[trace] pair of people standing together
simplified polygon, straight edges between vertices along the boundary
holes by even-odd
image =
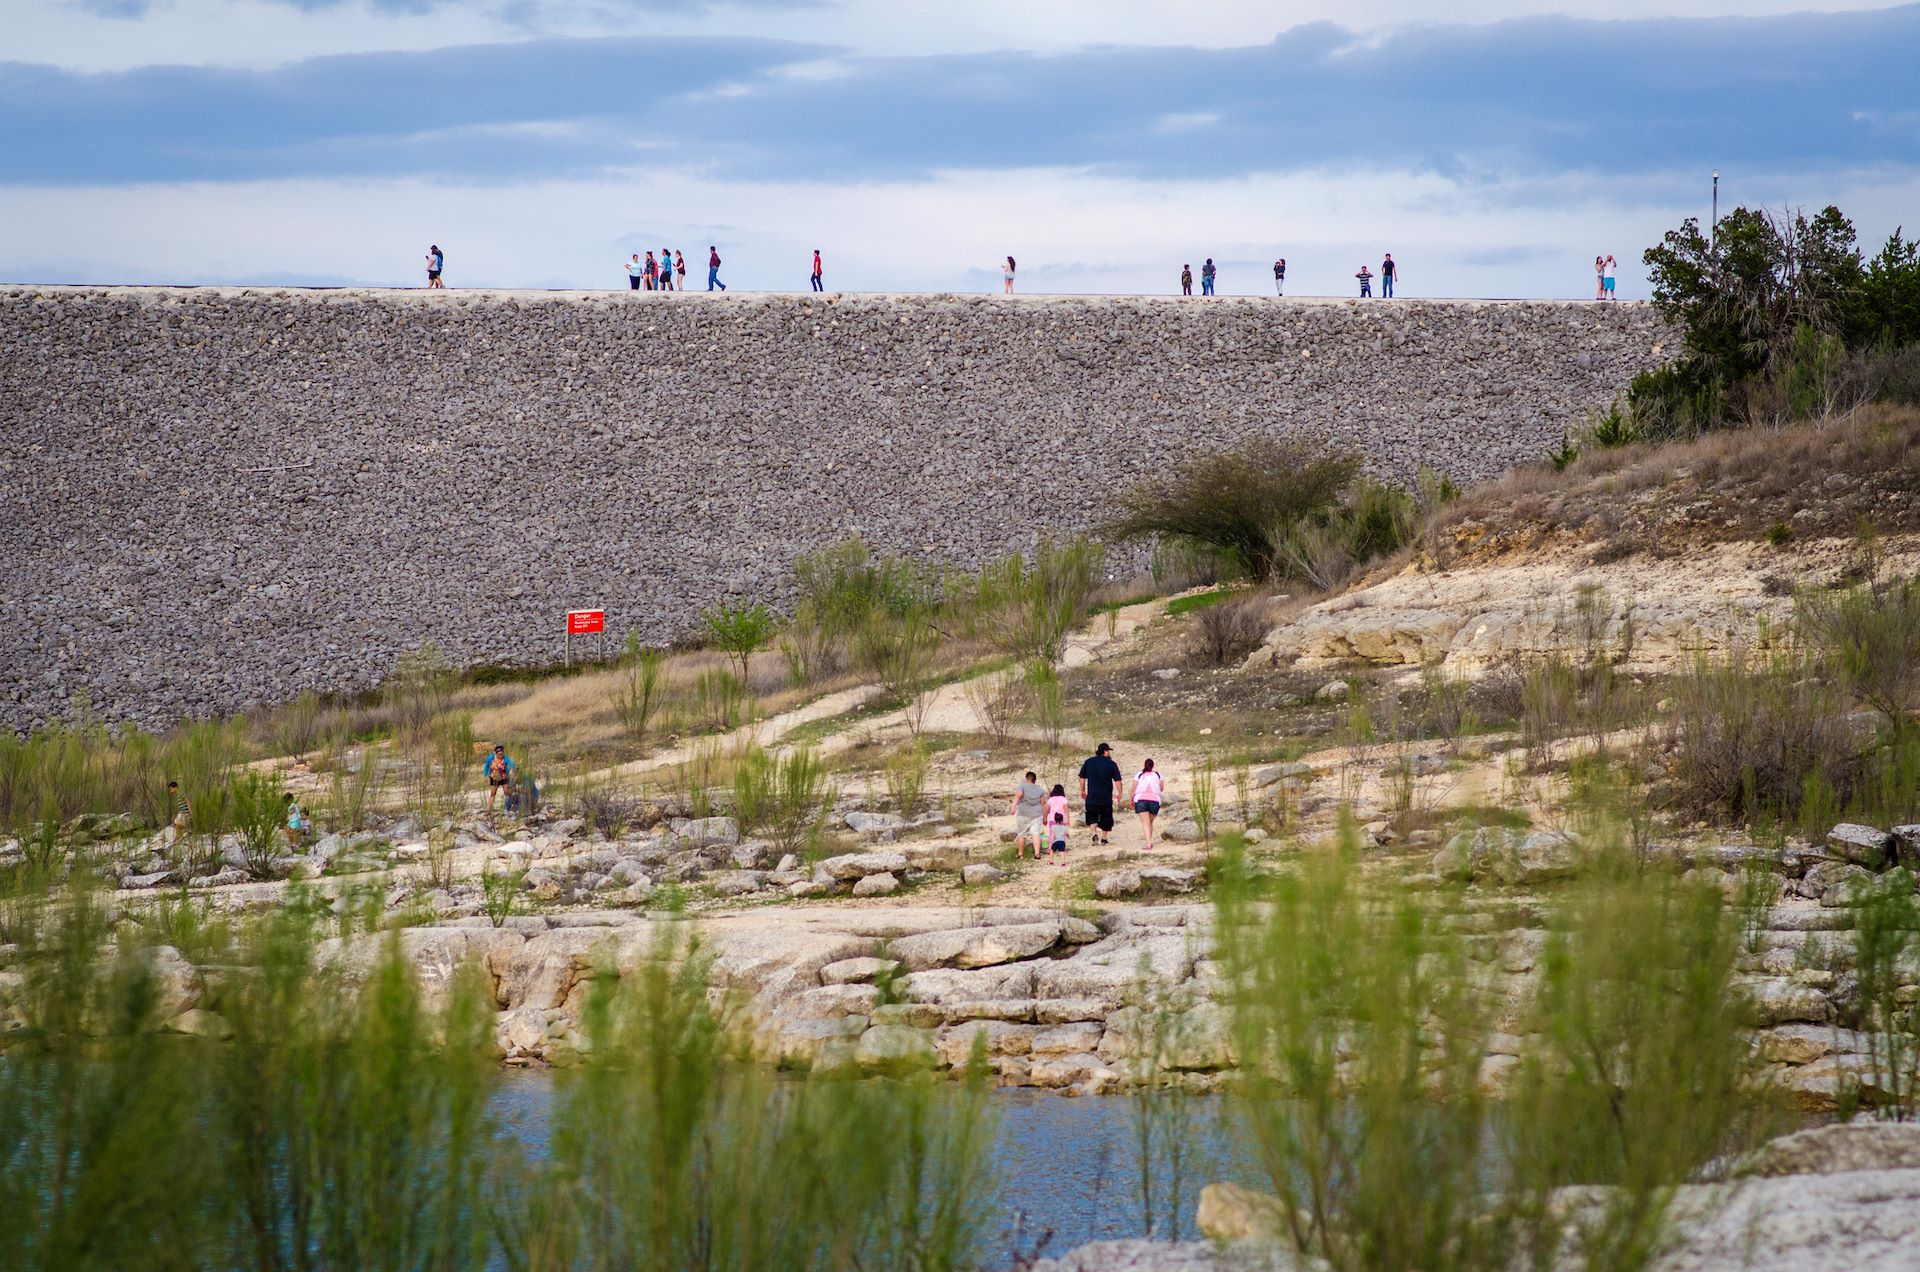
[[[1043,844],[1051,856],[1065,853],[1069,836],[1070,812],[1064,785],[1055,783],[1050,792],[1038,783],[1036,773],[1028,771],[1011,804],[1015,822],[1016,859],[1031,836],[1036,861],[1042,858]],[[1080,768],[1078,777],[1086,824],[1090,832],[1090,846],[1108,845],[1115,823],[1116,798],[1124,778],[1108,744],[1102,742]],[[1149,757],[1132,781],[1129,802],[1142,826],[1145,848],[1152,849],[1155,822],[1161,810],[1165,793],[1164,780]]]
[[[1208,296],[1214,295],[1217,275],[1217,269],[1211,258],[1206,258],[1201,271],[1202,294]],[[1190,265],[1183,265],[1180,278],[1182,294],[1188,296],[1192,295],[1193,274]]]

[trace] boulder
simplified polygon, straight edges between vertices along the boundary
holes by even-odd
[[[859,834],[875,834],[896,832],[905,826],[904,819],[898,815],[890,813],[879,813],[860,810],[855,810],[844,815],[843,822],[848,828]]]
[[[760,871],[741,869],[713,876],[712,886],[716,895],[724,897],[745,895],[758,891],[767,885],[766,875]]]
[[[1212,1240],[1222,1242],[1277,1239],[1287,1230],[1285,1205],[1274,1195],[1250,1189],[1228,1182],[1207,1184],[1201,1191],[1195,1221],[1201,1233]]]
[[[1006,872],[989,863],[972,863],[963,867],[961,871],[962,881],[969,886],[989,885],[1003,881],[1008,877]]]
[[[1833,1019],[1834,1011],[1831,1001],[1817,989],[1776,978],[1768,978],[1751,985],[1750,991],[1755,1010],[1756,1023],[1763,1027],[1798,1022],[1823,1024]]]
[[[856,881],[852,888],[852,894],[857,897],[890,895],[899,888],[899,880],[894,874],[884,872],[865,876]]]
[[[869,982],[901,966],[896,960],[873,957],[856,957],[830,963],[820,969],[820,980],[827,985],[843,985]]]
[[[816,880],[825,875],[825,881],[848,882],[883,873],[893,874],[904,873],[908,864],[904,854],[891,851],[875,851],[839,855],[822,860],[816,869]]]
[[[1890,834],[1870,826],[1854,823],[1842,823],[1833,827],[1826,836],[1826,846],[1843,860],[1871,869],[1876,869],[1889,857],[1893,839]]]
[[[1041,1028],[1031,1036],[1030,1051],[1036,1055],[1095,1053],[1106,1029],[1099,1022],[1073,1022]]]
[[[1920,823],[1893,826],[1890,836],[1891,847],[1896,863],[1911,870],[1920,871]]]
[[[1141,872],[1136,870],[1121,870],[1102,875],[1094,884],[1094,891],[1097,896],[1104,899],[1116,899],[1138,894],[1144,886]]]
[[[759,1047],[776,1063],[818,1069],[845,1067],[853,1062],[858,1041],[868,1029],[868,1019],[862,1016],[851,1015],[839,1017],[793,1020],[761,1035]]]
[[[861,1035],[855,1051],[855,1062],[865,1069],[884,1069],[928,1064],[938,1057],[928,1030],[901,1024],[871,1026]]]
[[[983,1046],[987,1057],[1029,1054],[1035,1031],[1032,1025],[989,1019],[976,1019],[944,1027],[935,1034],[935,1047],[942,1062],[952,1068],[962,1067],[970,1061],[976,1042]]]
[[[1350,685],[1344,680],[1332,680],[1320,686],[1314,693],[1314,700],[1323,703],[1337,703],[1346,701],[1350,694]]]
[[[1063,926],[1058,918],[1051,922],[966,928],[932,932],[895,939],[887,951],[911,972],[940,968],[983,968],[1033,957],[1052,948],[1059,940]]]
[[[193,1008],[167,1019],[164,1027],[171,1032],[200,1037],[222,1039],[229,1037],[233,1032],[230,1024],[218,1014],[201,1008]]]
[[[1741,1162],[1742,1174],[1765,1177],[1800,1175],[1825,1175],[1862,1171],[1920,1169],[1920,1124],[1859,1121],[1813,1127],[1769,1141]]]
[[[733,845],[740,843],[741,835],[737,821],[731,816],[714,816],[689,821],[677,831],[681,839],[695,846],[712,844]]]
[[[1190,893],[1200,878],[1197,872],[1166,867],[1147,867],[1138,872],[1146,891],[1162,894]]]
[[[1198,843],[1203,837],[1198,823],[1191,816],[1186,816],[1169,820],[1156,828],[1159,838],[1168,842],[1187,843]]]

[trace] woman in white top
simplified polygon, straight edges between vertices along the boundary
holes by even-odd
[[[1164,791],[1162,775],[1155,769],[1154,761],[1149,758],[1144,760],[1142,770],[1133,781],[1131,802],[1143,828],[1146,849],[1150,851],[1153,847],[1153,833],[1155,820],[1161,808]]]
[[[1012,256],[1008,256],[1003,267],[1003,288],[1004,294],[1014,294],[1015,266],[1015,260]]]
[[[1605,300],[1605,269],[1604,256],[1597,255],[1595,259],[1596,287],[1596,300]]]

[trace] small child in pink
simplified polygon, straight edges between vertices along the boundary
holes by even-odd
[[[1046,802],[1045,819],[1050,841],[1050,850],[1052,854],[1062,855],[1066,852],[1069,833],[1070,814],[1067,796],[1063,785],[1055,784]]]

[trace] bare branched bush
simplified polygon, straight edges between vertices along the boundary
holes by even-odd
[[[1201,666],[1218,667],[1239,662],[1260,646],[1269,631],[1272,605],[1269,598],[1256,596],[1219,602],[1196,611],[1194,628],[1189,637],[1188,648],[1191,658]]]
[[[1797,816],[1809,794],[1850,790],[1862,770],[1862,748],[1846,717],[1846,702],[1805,656],[1786,651],[1763,663],[1742,650],[1722,661],[1700,659],[1672,685],[1673,710],[1665,731],[1669,773],[1677,806],[1691,815],[1741,818]]]
[[[1822,649],[1823,661],[1857,699],[1879,712],[1898,737],[1904,735],[1920,702],[1920,579],[1876,579],[1832,596],[1808,595],[1800,600],[1800,614],[1809,632]]]
[[[1028,707],[1028,693],[1025,677],[1018,668],[1009,668],[974,677],[964,683],[963,692],[966,700],[980,726],[997,741],[1004,742],[1011,738],[1015,724]]]

